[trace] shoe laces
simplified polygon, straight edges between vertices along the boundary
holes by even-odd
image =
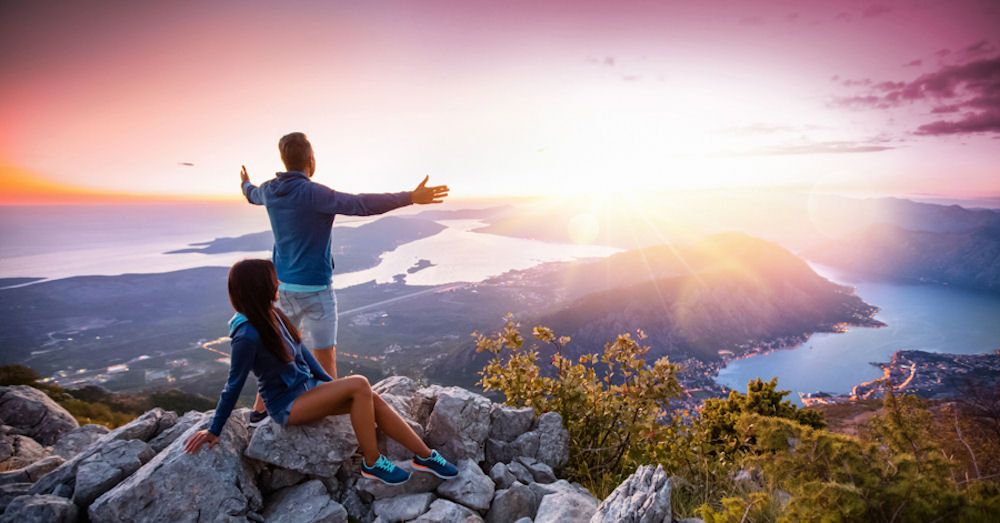
[[[387,459],[381,454],[378,459],[372,468],[376,468],[384,470],[387,472],[391,472],[395,469],[395,465]]]
[[[447,462],[435,449],[431,454],[427,460],[435,463],[443,467],[447,465]]]

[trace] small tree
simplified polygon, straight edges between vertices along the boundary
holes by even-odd
[[[561,415],[570,435],[570,457],[565,469],[570,478],[585,482],[600,495],[605,495],[638,465],[649,462],[649,446],[661,429],[658,422],[672,398],[679,397],[682,390],[676,379],[677,368],[664,357],[648,367],[644,358],[650,349],[625,333],[606,345],[603,354],[587,354],[572,362],[562,354],[570,338],[557,336],[547,327],[534,327],[533,335],[549,347],[551,371],[547,377],[538,364],[540,347],[523,348],[524,340],[512,315],[508,313],[505,326],[492,337],[473,332],[477,342],[477,351],[488,351],[494,356],[479,374],[483,377],[478,383],[486,389],[504,392],[508,405],[533,407],[537,412],[554,411]],[[646,338],[640,331],[637,335],[638,340]]]

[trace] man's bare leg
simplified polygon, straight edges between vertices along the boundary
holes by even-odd
[[[262,398],[259,391],[254,402],[253,410],[257,412],[265,412],[266,408]]]
[[[318,348],[313,351],[316,359],[327,373],[334,379],[338,379],[336,364],[336,346],[332,346],[328,348]]]

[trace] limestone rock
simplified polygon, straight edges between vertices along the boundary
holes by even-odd
[[[507,464],[508,471],[520,482],[527,485],[533,482],[534,478],[530,471],[521,463],[517,461],[512,462]]]
[[[527,467],[535,482],[540,483],[551,483],[556,481],[557,479],[551,467],[542,462],[538,461]]]
[[[120,440],[129,440],[138,439],[144,441],[149,441],[161,432],[173,426],[178,420],[176,413],[162,409],[157,407],[145,413],[129,423],[111,431],[99,441]]]
[[[262,505],[261,496],[255,485],[242,456],[248,442],[247,409],[240,409],[231,416],[221,434],[217,445],[211,449],[204,447],[196,454],[185,454],[184,449],[185,442],[195,431],[207,428],[211,420],[206,419],[179,436],[171,445],[118,485],[98,498],[89,508],[90,519],[94,522],[117,521],[174,522],[178,520],[201,521],[245,520],[251,511],[259,510]]]
[[[490,400],[482,396],[458,387],[449,387],[441,391],[427,422],[426,441],[432,448],[436,448],[446,459],[453,461],[470,458],[478,462],[484,459],[483,444],[489,431],[490,412],[491,404]]]
[[[175,439],[185,432],[192,426],[201,422],[207,417],[207,414],[196,411],[189,411],[180,418],[170,427],[162,431],[149,441],[150,447],[157,453],[168,447]]]
[[[265,469],[261,474],[257,483],[258,487],[262,493],[267,494],[301,483],[307,476],[300,472],[279,467],[271,467]]]
[[[491,469],[489,473],[490,478],[494,481],[496,489],[508,489],[517,479],[508,469],[505,463],[496,463]]]
[[[483,519],[476,513],[466,507],[444,499],[437,499],[430,505],[429,510],[413,521],[415,523],[482,523]]]
[[[376,480],[362,478],[357,481],[356,487],[359,492],[364,492],[376,500],[408,494],[433,492],[445,481],[433,474],[421,471],[413,467],[410,460],[404,461],[394,461],[395,465],[411,473],[410,480],[400,485],[388,485]]]
[[[111,430],[102,425],[94,424],[87,424],[64,433],[60,437],[52,449],[52,454],[60,456],[67,460],[72,458],[100,439],[100,438]]]
[[[534,523],[557,523],[588,522],[597,510],[597,499],[583,487],[569,483],[565,480],[561,480],[548,485],[540,486],[539,490],[550,492],[542,497],[534,518]]]
[[[528,487],[516,481],[510,488],[496,491],[489,511],[486,516],[486,523],[507,523],[523,517],[531,518],[535,515],[538,503],[535,493]]]
[[[262,515],[267,523],[309,523],[313,522],[330,523],[337,523],[346,522],[348,518],[346,509],[330,497],[326,488],[320,480],[313,480],[302,484],[285,488],[274,493],[268,500],[267,506]]]
[[[41,391],[32,387],[24,385],[0,387],[0,417],[4,424],[14,427],[20,434],[30,437],[42,445],[53,445],[62,434],[80,426],[71,414]]]
[[[357,442],[348,415],[326,417],[308,425],[285,427],[273,422],[265,424],[255,430],[246,451],[246,456],[267,463],[308,474],[330,477],[335,475],[343,462],[349,459],[357,450]]]
[[[466,506],[475,510],[488,510],[494,494],[495,484],[480,468],[475,462],[469,459],[463,459],[458,464],[459,473],[457,477],[444,481],[437,489],[437,493],[443,497]]]
[[[419,389],[414,393],[411,399],[410,418],[426,428],[431,413],[433,410],[440,394],[446,388],[436,385],[431,386]]]
[[[339,501],[345,508],[349,516],[361,521],[370,521],[374,519],[371,505],[366,503],[361,499],[361,495],[353,488],[343,488],[341,494]]]
[[[417,382],[410,378],[405,376],[397,376],[388,377],[376,383],[372,386],[372,390],[381,395],[390,394],[405,398],[411,398],[420,387]],[[410,413],[408,408],[404,411],[400,411],[408,416]]]
[[[20,496],[27,495],[31,484],[27,482],[22,482],[18,483],[0,484],[0,513],[1,515],[12,500]]]
[[[494,404],[491,406],[490,417],[491,419],[489,437],[501,441],[510,442],[522,434],[530,431],[532,423],[534,420],[534,410],[530,407],[518,408],[502,404]]]
[[[561,416],[555,412],[547,412],[538,417],[536,421],[536,430],[539,434],[539,443],[538,452],[534,457],[555,469],[561,468],[569,459],[569,435],[568,430],[564,428]]]
[[[113,487],[140,468],[145,463],[149,461],[155,454],[147,444],[140,440],[130,440],[126,441],[116,440],[108,443],[100,448],[98,452],[81,461],[77,469],[72,499],[79,507],[87,507],[99,496]]]
[[[13,499],[7,507],[0,519],[0,523],[74,523],[77,518],[78,510],[76,505],[68,499],[51,495],[24,495]]]
[[[373,509],[376,515],[387,523],[394,523],[412,520],[426,512],[434,497],[432,493],[418,493],[416,494],[406,494],[389,498],[380,499],[374,502]]]
[[[0,427],[0,467],[6,470],[14,470],[26,467],[48,455],[44,447],[30,437],[18,433],[16,428],[7,425]]]
[[[590,520],[591,523],[658,523],[671,520],[670,492],[671,488],[668,476],[661,466],[644,465],[640,467],[622,483],[604,500],[598,506],[596,512]]]
[[[24,469],[29,481],[34,482],[51,471],[62,465],[65,461],[62,457],[53,455],[55,456],[49,456],[33,463]]]

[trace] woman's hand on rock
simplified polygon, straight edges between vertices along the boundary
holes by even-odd
[[[195,453],[199,451],[204,443],[208,443],[211,450],[218,442],[218,437],[206,430],[200,430],[193,434],[187,441],[185,445],[185,451],[188,453]]]

